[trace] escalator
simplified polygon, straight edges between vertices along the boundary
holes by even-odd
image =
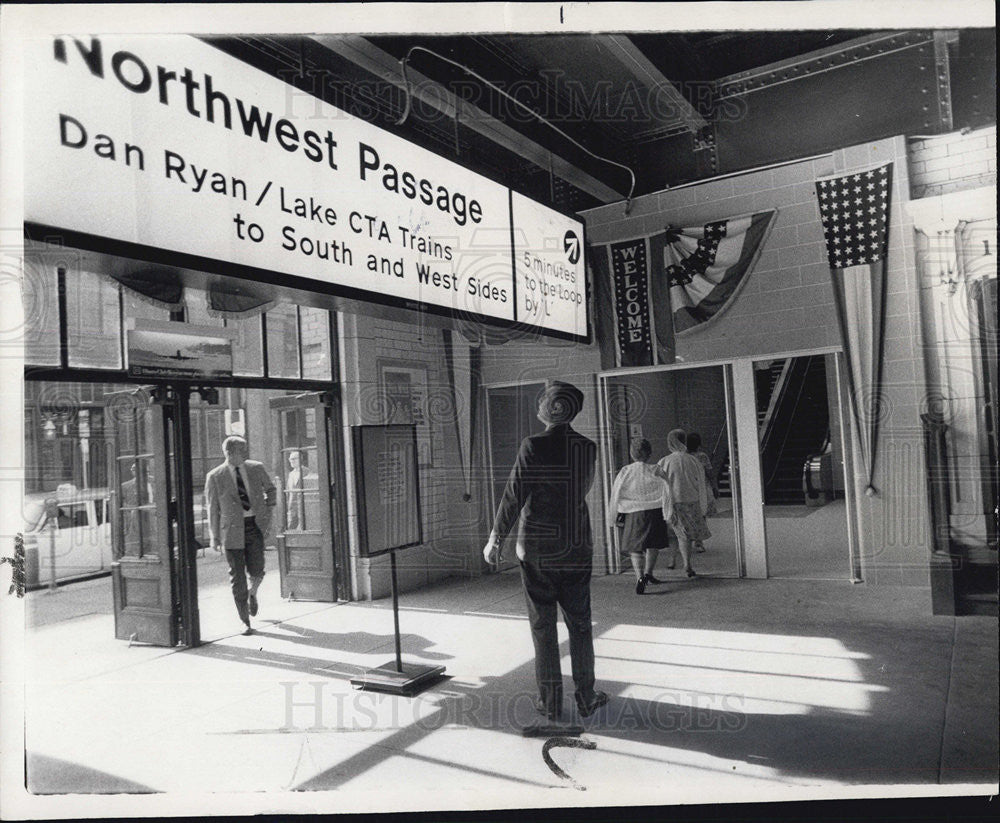
[[[803,489],[803,467],[823,451],[829,441],[830,421],[825,358],[820,355],[774,361],[758,373],[757,402],[765,505],[803,505],[806,501]]]

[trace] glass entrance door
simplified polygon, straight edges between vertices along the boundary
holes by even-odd
[[[330,393],[308,393],[296,396],[273,398],[270,403],[275,432],[273,465],[276,467],[281,491],[277,543],[279,558],[281,596],[292,599],[327,601],[349,599],[347,538],[343,520],[342,479],[340,440],[331,434],[340,430],[333,423],[336,414]]]
[[[116,638],[173,647],[178,641],[178,612],[175,564],[175,536],[171,521],[171,484],[168,412],[167,405],[155,402],[151,393],[145,389],[106,395],[106,407],[114,432],[109,451],[109,477],[111,488],[113,549],[112,576]]]

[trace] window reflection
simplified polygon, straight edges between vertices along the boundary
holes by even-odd
[[[67,271],[66,284],[68,347],[68,362],[69,366],[118,369],[122,367],[119,286],[109,278],[87,271]]]
[[[330,331],[330,318],[327,310],[308,307],[300,307],[302,354],[302,377],[308,379],[324,379],[328,380],[332,378],[332,369]]]
[[[285,473],[284,494],[286,529],[290,531],[317,531],[321,529],[319,514],[319,482],[316,440],[316,409],[291,409],[280,412],[281,428],[281,452]]]
[[[233,349],[234,374],[240,376],[263,376],[263,355],[261,329],[261,315],[244,318],[227,318],[225,322],[226,328],[234,330]]]
[[[57,295],[57,273],[55,265],[49,265],[34,255],[25,256],[22,284],[22,296],[25,323],[24,342],[25,362],[31,365],[60,365],[60,342],[59,313]]]
[[[159,554],[155,519],[157,512],[153,481],[155,465],[150,433],[152,429],[150,415],[156,412],[152,408],[125,411],[119,415],[119,443],[116,462],[119,487],[120,545],[115,547],[115,556],[141,557]]]
[[[81,252],[61,247],[31,249],[24,258],[22,295],[25,315],[24,342],[25,362],[30,365],[60,366],[60,341],[65,330],[69,367],[123,369],[122,352],[124,330],[147,320],[179,322],[170,310],[113,281],[106,273],[83,270]],[[236,376],[263,377],[265,359],[269,376],[290,379],[330,380],[334,372],[329,310],[281,303],[265,313],[242,317],[236,316],[218,317],[208,311],[206,291],[189,287],[184,292],[183,322],[196,325],[221,326],[233,331],[233,369]],[[61,317],[58,295],[58,269],[66,271],[66,314]],[[266,320],[266,339],[261,328]]]
[[[287,378],[298,378],[300,373],[297,305],[283,304],[266,313],[268,368],[268,376]]]

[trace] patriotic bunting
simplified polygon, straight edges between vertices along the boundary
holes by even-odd
[[[816,188],[825,236],[838,317],[847,365],[852,412],[859,435],[862,459],[868,480],[866,495],[873,496],[877,493],[872,481],[877,443],[886,291],[886,267],[892,163],[844,176],[817,180]]]
[[[668,278],[675,333],[679,335],[698,327],[720,315],[738,293],[754,264],[776,213],[772,210],[747,216],[712,222],[695,229],[668,227],[665,236],[665,271]]]
[[[713,222],[699,228],[672,228],[648,237],[608,244],[591,255],[595,287],[595,333],[601,346],[602,368],[666,364],[675,362],[675,335],[690,331],[716,318],[736,297],[752,269],[775,216],[772,210],[748,216]]]

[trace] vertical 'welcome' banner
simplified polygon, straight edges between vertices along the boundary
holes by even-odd
[[[649,251],[646,237],[640,239],[610,244],[608,250],[614,293],[613,299],[616,341],[616,367],[649,365],[653,364],[652,340],[653,336],[649,289]]]

